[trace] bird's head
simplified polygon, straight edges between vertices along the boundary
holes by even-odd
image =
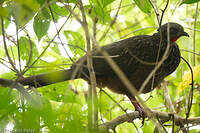
[[[161,31],[162,33],[162,37],[163,39],[167,39],[168,34],[170,38],[170,40],[171,42],[175,42],[178,38],[182,36],[186,36],[189,37],[188,33],[185,32],[183,27],[179,24],[177,23],[176,23],[171,22],[167,23],[163,25],[159,28],[158,27],[158,31],[159,35]],[[168,31],[168,25],[169,27],[169,34]]]

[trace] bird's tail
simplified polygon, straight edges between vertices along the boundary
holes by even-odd
[[[41,74],[28,77],[20,79],[17,80],[17,82],[21,83],[23,85],[27,85],[35,87],[40,87],[56,83],[65,81],[73,79],[75,79],[78,77],[72,78],[72,69],[63,69],[65,70],[61,70],[45,73]]]

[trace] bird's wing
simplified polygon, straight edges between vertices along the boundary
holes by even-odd
[[[152,51],[154,51],[148,46],[152,45],[152,41],[150,41],[151,36],[144,35],[146,36],[137,36],[133,37],[123,40],[107,45],[103,47],[102,46],[103,50],[107,51],[110,56],[125,74],[133,73],[139,67],[142,62],[140,61],[144,61],[145,64],[145,60],[150,60],[154,54]],[[93,56],[93,65],[96,75],[103,76],[110,76],[115,75],[115,72],[113,70],[102,55],[101,52],[94,52]]]

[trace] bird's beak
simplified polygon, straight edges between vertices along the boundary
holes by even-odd
[[[183,32],[182,34],[181,32],[181,36],[185,36],[189,37],[189,34],[187,32]]]

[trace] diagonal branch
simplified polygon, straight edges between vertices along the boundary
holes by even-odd
[[[5,52],[10,64],[12,67],[14,71],[18,73],[19,72],[15,66],[9,54],[6,43],[5,36],[4,22],[4,20],[2,16],[1,19],[1,28],[3,39],[4,48]]]
[[[200,123],[200,117],[190,118],[186,119],[182,117],[175,114],[174,113],[174,118],[172,116],[172,114],[170,113],[165,112],[155,111],[152,110],[152,117],[156,119],[158,118],[160,119],[162,123],[172,120],[172,118],[175,120],[174,121],[175,125],[180,126],[190,124],[195,125],[199,125]],[[106,131],[110,129],[112,129],[121,124],[125,122],[129,122],[131,118],[132,119],[135,120],[133,119],[141,118],[141,116],[140,116],[138,111],[133,112],[129,113],[128,113],[117,117],[112,120],[110,120],[110,121],[103,124],[99,125],[100,130],[104,130]]]

